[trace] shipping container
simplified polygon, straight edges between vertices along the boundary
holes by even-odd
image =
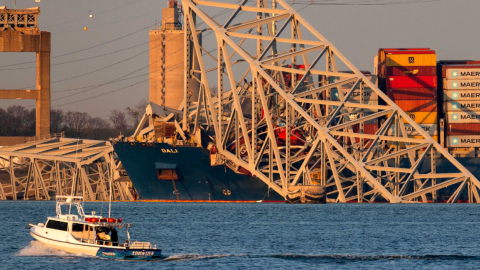
[[[408,54],[403,54],[406,52],[388,52],[385,63],[387,67],[394,66],[437,66],[436,58],[436,54],[426,54],[419,52],[423,54],[416,54],[412,53]]]
[[[351,113],[349,118],[350,118],[351,122],[352,121],[356,120],[362,117],[361,113]],[[374,118],[376,119],[369,120],[363,123],[368,124],[377,124],[378,126],[379,120],[378,118]],[[365,117],[373,114],[376,112],[363,112],[363,117]]]
[[[473,89],[479,90],[480,88],[480,80],[452,80],[444,79],[443,82],[443,89],[446,90],[475,90]]]
[[[395,100],[394,102],[404,111],[425,112],[437,112],[437,100]]]
[[[380,62],[381,63],[385,62],[385,58],[386,52],[391,51],[430,51],[430,48],[380,48],[377,55],[378,55],[378,59]]]
[[[465,112],[467,111],[458,111],[456,112],[447,112],[446,116],[447,124],[460,123],[480,123],[480,110],[479,112],[471,111]]]
[[[466,101],[479,100],[480,102],[480,91],[478,90],[444,90],[443,93],[443,100],[446,101],[453,101],[462,100]]]
[[[420,139],[425,139],[421,136],[409,136],[409,138]],[[438,136],[430,136],[437,142],[438,142]]]
[[[387,76],[437,76],[436,66],[432,66],[392,66],[390,67],[384,66],[381,67],[386,71],[381,72],[385,74]]]
[[[387,86],[386,84],[387,89],[410,88],[436,88],[437,86],[437,77],[435,76],[391,76],[387,78]]]
[[[435,88],[403,88],[399,89],[388,89],[386,92],[389,98],[395,101],[396,100],[436,100],[437,96],[437,89]]]
[[[463,65],[480,65],[480,61],[468,60],[439,60],[437,64],[437,74],[439,83],[438,84],[439,86],[443,86],[443,78],[447,76],[444,73],[444,69],[443,71],[444,66]]]
[[[450,65],[475,65],[480,64],[480,61],[476,60],[439,60],[438,63],[439,66]]]
[[[362,134],[375,134],[378,130],[378,124],[364,124],[364,133]],[[352,127],[354,133],[360,133],[360,125],[358,124],[354,125]]]
[[[437,88],[440,89],[447,89],[444,84],[444,78],[446,74],[444,74],[443,67],[449,65],[449,66],[456,65],[480,65],[480,61],[468,60],[439,60],[438,63],[437,68],[438,84]],[[439,116],[443,117],[443,114]],[[441,102],[441,96],[439,99],[440,99]]]
[[[436,52],[433,50],[392,50],[388,51],[384,51],[387,59],[389,55],[406,55],[410,54],[415,55],[436,55]]]
[[[442,77],[448,79],[453,80],[457,80],[476,79],[480,80],[480,65],[444,65],[446,66],[442,66]]]
[[[432,54],[436,53],[428,48],[406,48],[400,49],[402,48],[398,49],[380,49],[379,52],[379,59],[380,63],[385,63],[386,61],[387,54],[391,53],[404,54],[408,53],[417,54]]]
[[[284,80],[286,86],[291,87],[292,83],[292,73],[287,72],[283,72],[283,76]],[[295,69],[305,70],[305,65],[297,65],[296,64]],[[296,80],[298,81],[302,79],[303,78],[303,74],[296,74]],[[283,66],[285,67],[292,68],[292,65],[287,65],[289,66]]]
[[[425,139],[423,136],[408,136],[409,138],[418,139],[420,140]],[[400,142],[399,145],[400,148],[404,148],[406,147],[406,143]],[[438,136],[429,136],[431,137],[435,140],[434,141],[438,142]]]
[[[480,147],[480,135],[464,135],[462,136],[448,136],[446,137],[446,141],[447,147],[455,148],[458,147]]]
[[[438,114],[435,110],[435,112],[415,112],[409,111],[411,112],[406,111],[407,115],[412,119],[418,124],[436,124],[437,122],[437,118]],[[404,122],[404,123],[408,123],[405,119]]]
[[[371,135],[375,134],[378,130],[379,126],[378,127],[378,123],[374,124],[364,124],[364,130],[362,134],[371,134]],[[358,123],[357,125],[353,125],[352,128],[354,133],[360,133],[360,126]],[[356,142],[358,143],[360,142],[360,138],[355,138]],[[369,139],[364,139],[364,143],[365,142],[369,141]],[[371,144],[373,141],[370,142],[370,143]],[[349,141],[351,141],[350,139]],[[368,144],[367,146],[369,146]]]
[[[420,140],[425,139],[423,136],[408,136],[409,138],[418,139]],[[399,145],[400,148],[404,148],[406,147],[406,143],[400,142]],[[432,137],[434,141],[438,142],[438,136],[430,136]]]
[[[445,131],[448,136],[453,135],[480,135],[480,123],[458,123],[454,124],[452,123],[448,123],[445,127]],[[480,147],[480,145],[477,146]]]
[[[349,79],[345,77],[335,76],[318,75],[318,79],[319,81],[323,81],[325,80],[329,82],[330,83],[334,83],[338,82],[342,80]],[[373,75],[372,76],[370,71],[359,71],[368,78],[372,83],[376,84],[377,80],[377,76]],[[353,74],[353,72],[351,71],[338,71],[338,73]],[[353,83],[349,83],[353,86],[354,82]],[[303,74],[299,74],[302,75],[303,77]]]
[[[176,129],[175,124],[173,123],[162,122],[154,121],[154,127],[155,137],[158,138],[162,138],[162,139],[166,137],[170,138],[175,133]]]
[[[446,114],[447,124],[464,123],[480,123],[480,112],[473,112],[471,111],[467,112],[463,111],[459,111],[457,112],[447,112]]]
[[[458,101],[445,101],[444,104],[444,112],[461,111],[466,111],[464,112],[473,111],[480,111],[480,100],[476,101],[460,100],[456,100]]]
[[[420,124],[419,126],[426,132],[431,136],[436,136],[438,135],[438,131],[437,124]],[[421,135],[414,127],[409,124],[405,124],[405,130],[408,136],[421,136]],[[392,125],[388,131],[387,130],[387,135],[391,136],[395,136],[396,134],[395,126]]]
[[[359,89],[354,90],[350,97],[349,101],[355,101],[359,102],[361,98],[361,94],[363,95],[364,99],[365,102],[372,101],[378,101],[378,95],[376,92],[369,88],[365,88],[362,93]],[[333,88],[331,91],[332,100],[339,100],[340,96],[339,93],[338,88]],[[344,87],[342,88],[343,96],[345,96],[350,92],[351,88],[346,88]],[[378,105],[378,102],[374,103]]]

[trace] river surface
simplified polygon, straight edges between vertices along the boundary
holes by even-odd
[[[413,204],[403,205],[377,204],[338,204],[316,205],[252,204],[142,203],[112,203],[112,215],[133,223],[131,231],[132,239],[145,240],[158,244],[164,251],[162,261],[136,262],[103,259],[86,256],[73,256],[60,251],[53,250],[33,240],[25,228],[29,221],[36,223],[46,221],[46,217],[55,215],[55,202],[0,201],[0,235],[1,243],[0,269],[221,269],[480,269],[480,205]],[[98,214],[108,212],[108,203],[87,203],[85,205],[85,212],[96,210]]]

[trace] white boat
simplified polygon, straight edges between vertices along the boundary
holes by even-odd
[[[47,223],[29,224],[28,228],[32,237],[50,247],[68,252],[74,254],[82,254],[107,258],[131,260],[157,260],[161,258],[161,250],[149,242],[145,242],[131,241],[128,229],[133,225],[128,223],[123,223],[123,220],[110,217],[106,218],[95,214],[93,211],[91,215],[85,215],[83,207],[83,197],[79,196],[56,196],[56,217],[48,217]],[[118,239],[118,230],[124,229],[127,239],[123,240]],[[68,207],[68,214],[62,214],[62,208]],[[72,205],[76,208],[78,214],[72,214]]]

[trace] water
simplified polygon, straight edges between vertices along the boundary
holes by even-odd
[[[55,202],[0,201],[1,230],[0,269],[108,269],[319,269],[471,269],[480,267],[480,250],[479,205],[413,204],[406,205],[370,204],[289,205],[285,204],[224,204],[116,203],[112,204],[112,215],[134,223],[132,230],[132,238],[140,240],[150,240],[161,247],[165,256],[162,261],[146,262],[117,261],[84,256],[74,256],[48,248],[32,239],[25,227],[30,220],[36,223],[46,221],[46,216],[55,214]],[[107,213],[108,205],[104,203],[85,203],[86,212],[94,211]]]

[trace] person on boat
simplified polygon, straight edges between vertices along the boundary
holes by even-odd
[[[111,231],[111,239],[113,246],[118,246],[118,233],[116,229],[114,227]]]
[[[105,241],[110,241],[111,239],[111,238],[108,234],[108,229],[100,227],[99,227],[96,235],[98,240],[103,240],[104,245],[105,243]]]

